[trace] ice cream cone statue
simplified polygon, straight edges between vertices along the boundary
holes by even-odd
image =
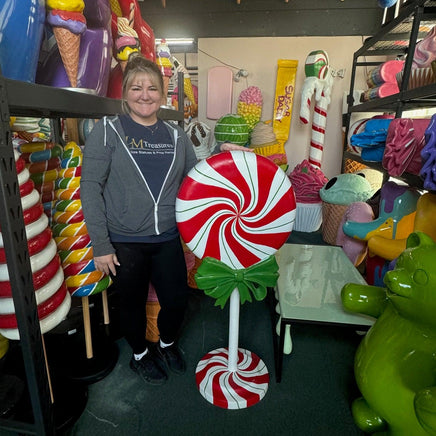
[[[164,95],[167,96],[168,92],[169,82],[173,74],[172,71],[171,53],[165,39],[162,39],[160,44],[157,46],[156,51],[157,58],[156,61],[157,65],[160,67],[162,73],[164,85]]]
[[[310,110],[312,95],[315,94],[315,105],[312,126],[312,131],[309,156],[309,162],[316,167],[321,168],[322,155],[324,146],[324,141],[327,113],[327,109],[329,104],[333,82],[333,77],[330,73],[328,56],[326,52],[321,50],[310,52],[306,59],[305,68],[306,78],[303,85],[301,102],[300,119],[304,124],[308,124],[310,117]]]
[[[64,67],[71,85],[73,88],[77,87],[77,82],[81,34],[85,32],[86,28],[86,20],[82,12],[85,6],[83,0],[47,0],[47,7],[49,10],[47,18],[47,22],[51,25],[56,39]]]
[[[188,98],[191,103],[192,108],[191,113],[197,113],[197,105],[193,88],[190,76],[186,68],[173,56],[171,58],[174,66],[177,72],[182,72],[184,75],[184,93]],[[178,104],[184,104],[182,102]]]
[[[121,67],[122,71],[124,71],[126,65],[129,57],[132,53],[140,52],[140,45],[137,33],[130,24],[128,18],[124,17],[117,17],[117,37],[115,43],[114,55]]]

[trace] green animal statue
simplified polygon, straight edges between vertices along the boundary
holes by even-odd
[[[395,269],[386,273],[384,280],[386,288],[366,285],[348,284],[343,287],[341,294],[344,309],[376,317],[376,321],[366,334],[356,352],[354,369],[357,384],[362,396],[352,403],[352,412],[356,425],[365,432],[396,436],[409,436],[436,435],[436,243],[423,232],[415,232],[408,237],[407,247],[396,261]]]

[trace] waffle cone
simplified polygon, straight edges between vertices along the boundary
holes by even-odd
[[[58,46],[62,61],[69,80],[72,87],[77,87],[77,81],[79,58],[80,42],[81,36],[77,35],[66,29],[59,27],[54,27],[53,30]]]
[[[169,83],[170,79],[168,76],[163,76],[163,82],[164,88],[163,90],[165,98],[168,94]]]
[[[322,201],[322,234],[323,240],[327,243],[331,245],[336,245],[337,234],[341,220],[349,205],[341,205],[329,203]]]
[[[127,61],[123,60],[120,60],[118,61],[122,71],[123,73],[125,69],[127,64]]]
[[[351,159],[346,159],[345,162],[344,169],[344,173],[353,173],[362,169],[367,168],[369,168],[367,166]]]

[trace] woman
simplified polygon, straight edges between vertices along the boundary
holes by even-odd
[[[92,243],[96,269],[112,276],[114,284],[120,295],[120,324],[122,332],[134,352],[129,366],[148,383],[161,384],[167,380],[167,370],[180,374],[185,371],[185,362],[176,344],[177,335],[183,320],[188,297],[187,274],[183,251],[175,220],[175,201],[182,180],[197,161],[192,144],[183,130],[177,126],[158,119],[157,113],[166,96],[163,95],[163,80],[158,66],[140,55],[130,57],[123,75],[123,115],[102,118],[96,125],[85,143],[81,180],[81,200],[86,224]],[[161,308],[157,320],[160,337],[159,343],[154,350],[149,349],[145,338],[146,324],[146,307],[149,281],[154,285]],[[221,151],[243,148],[233,144],[222,144]]]

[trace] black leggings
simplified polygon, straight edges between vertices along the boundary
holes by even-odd
[[[158,316],[157,323],[161,340],[166,343],[170,343],[174,341],[183,321],[188,296],[187,275],[185,260],[182,246],[179,237],[170,241],[159,243],[113,243],[120,265],[117,269],[117,275],[112,277],[120,299],[120,329],[135,354],[140,354],[146,349],[147,345],[145,337],[146,327],[146,305],[149,282],[153,284],[161,308]]]

